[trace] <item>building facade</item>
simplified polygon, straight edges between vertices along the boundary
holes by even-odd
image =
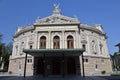
[[[106,34],[103,30],[102,25],[98,24],[91,26],[84,24],[80,23],[76,17],[74,18],[68,17],[61,14],[60,10],[58,5],[55,5],[52,15],[49,16],[44,18],[37,18],[35,22],[33,25],[25,27],[19,27],[16,32],[13,38],[13,51],[11,57],[10,56],[9,71],[11,71],[19,75],[23,75],[24,74],[25,60],[25,55],[26,53],[22,51],[27,49],[30,50],[36,50],[36,52],[31,52],[29,51],[29,53],[27,56],[26,71],[26,75],[43,75],[41,74],[50,75],[60,75],[63,73],[66,75],[74,74],[75,75],[82,75],[82,69],[83,69],[81,56],[78,54],[76,54],[76,51],[73,52],[74,49],[84,49],[85,51],[84,53],[83,51],[84,71],[86,75],[92,75],[97,73],[101,73],[101,71],[105,71],[109,74],[112,70],[111,66],[110,57],[108,53],[107,42],[106,44],[107,37],[106,39]],[[56,53],[58,52],[53,50],[57,49],[55,50],[61,50],[61,53],[65,53],[62,58],[62,54]],[[66,49],[71,50],[71,55],[64,50],[68,50]],[[43,50],[43,52],[37,52],[37,50]],[[50,51],[50,55],[49,52],[46,53],[47,50]],[[63,67],[62,62],[63,61],[64,65]],[[64,62],[63,59],[64,57]]]

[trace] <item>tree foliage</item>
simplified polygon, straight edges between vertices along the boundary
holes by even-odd
[[[2,40],[2,36],[4,35],[0,34],[0,44]]]
[[[120,52],[114,52],[113,56],[111,53],[110,56],[112,61],[112,65],[113,69],[117,69],[117,66],[120,66],[120,63],[116,62],[116,59],[120,59],[116,57],[120,55],[117,54]]]
[[[2,65],[4,65],[3,68],[3,69],[7,70],[8,69],[9,61],[9,56],[11,55],[12,51],[12,43],[6,44],[2,42],[2,35],[0,33],[0,67],[1,69]]]

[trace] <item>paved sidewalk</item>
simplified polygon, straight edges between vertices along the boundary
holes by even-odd
[[[101,77],[92,76],[87,77],[92,80],[109,80]]]
[[[0,72],[0,76],[19,76],[16,74],[10,74],[7,72]]]
[[[22,76],[17,76],[17,74],[1,73],[0,74],[0,80],[120,80],[120,76],[119,75],[117,76],[87,76],[84,78],[81,76],[79,76],[75,75],[77,76],[74,75],[62,77],[63,76],[59,77],[47,77],[33,76],[28,76],[25,78]]]
[[[106,80],[108,79],[104,79],[99,77],[85,77],[85,78],[78,76],[73,76],[59,77],[44,77],[46,78],[42,77],[38,77],[34,76],[23,78],[25,77],[20,77],[8,76],[4,76],[2,77],[1,75],[0,80]]]

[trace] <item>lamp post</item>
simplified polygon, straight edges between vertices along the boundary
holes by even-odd
[[[24,71],[24,79],[26,76],[26,68],[27,58],[27,54],[26,52],[25,60]]]
[[[82,54],[82,65],[83,75],[83,79],[85,76],[84,67],[84,63],[83,52]]]

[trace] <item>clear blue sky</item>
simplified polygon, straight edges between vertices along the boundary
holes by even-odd
[[[89,25],[98,24],[102,24],[105,32],[106,32],[108,37],[108,42],[107,40],[108,45],[109,53],[113,54],[116,51],[118,51],[118,47],[117,49],[114,45],[120,42],[120,0],[0,0],[0,33],[4,34],[3,35],[3,42],[8,43],[12,41],[12,37],[14,34],[18,26],[25,26],[30,25],[35,22],[36,18],[39,16],[42,18],[48,16],[52,14],[53,6],[54,3],[58,3],[60,4],[60,8],[62,12],[62,14],[70,17],[74,17],[74,15],[76,15],[81,23],[85,23]]]

